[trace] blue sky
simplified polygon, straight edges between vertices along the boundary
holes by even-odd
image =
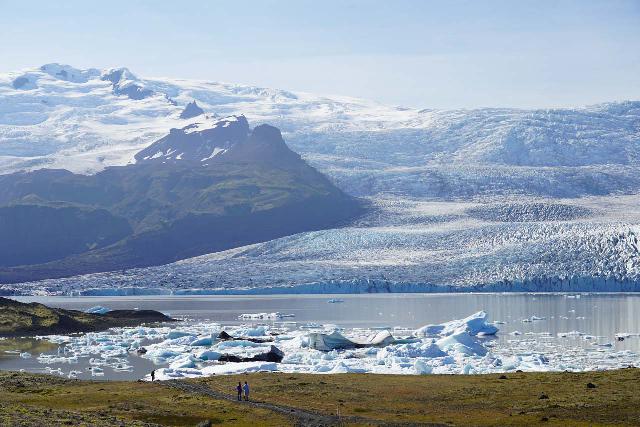
[[[640,99],[640,0],[469,1],[369,0],[159,1],[25,1],[0,0],[0,73],[52,62],[68,63],[80,68],[126,66],[139,75],[206,79],[328,94],[340,94],[374,99],[385,103],[424,108],[470,108],[486,106],[531,107],[575,106],[622,99]]]

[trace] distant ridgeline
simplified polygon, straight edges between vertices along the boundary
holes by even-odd
[[[46,169],[0,176],[0,282],[8,283],[60,277],[86,273],[163,264],[190,257],[272,239],[300,232],[333,227],[352,219],[362,212],[361,202],[344,193],[287,147],[278,128],[263,124],[251,130],[245,116],[232,116],[218,120],[204,117],[203,122],[176,129],[137,154],[135,164],[109,168],[95,175],[78,175],[65,170]]]

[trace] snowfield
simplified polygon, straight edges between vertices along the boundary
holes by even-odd
[[[388,192],[413,197],[465,198],[487,194],[521,193],[559,197],[571,197],[637,191],[640,180],[635,172],[640,161],[640,102],[618,102],[573,109],[540,110],[494,109],[439,111],[394,107],[347,97],[330,97],[215,82],[172,79],[142,79],[125,68],[106,70],[80,70],[57,64],[49,64],[42,67],[0,75],[0,172],[46,167],[62,168],[81,173],[92,173],[110,165],[122,165],[131,162],[135,153],[168,133],[170,128],[180,128],[203,120],[201,116],[180,120],[180,114],[193,99],[206,113],[219,116],[243,114],[255,125],[268,123],[281,129],[287,143],[313,165],[329,175],[346,191],[359,196],[372,196]]]
[[[636,291],[640,289],[640,257],[637,240],[640,228],[640,101],[601,104],[582,108],[534,110],[494,109],[440,111],[388,106],[369,101],[203,81],[140,78],[127,69],[80,70],[54,63],[42,67],[0,75],[0,173],[47,167],[91,174],[107,166],[131,163],[135,153],[168,133],[170,128],[207,126],[216,117],[244,114],[254,124],[268,123],[280,128],[289,146],[350,194],[368,199],[373,207],[366,217],[342,228],[305,233],[156,267],[5,286],[0,291],[10,293],[105,295],[183,293],[293,293],[481,291]],[[186,119],[179,118],[186,105],[195,100],[210,118],[200,115]]]

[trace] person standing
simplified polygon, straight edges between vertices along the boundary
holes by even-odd
[[[242,400],[242,393],[243,389],[241,383],[242,382],[238,382],[238,384],[236,388],[237,390],[237,400],[240,401]]]
[[[248,383],[245,381],[243,388],[244,392],[245,401],[249,401],[249,393],[250,391]]]
[[[151,371],[151,381],[153,382],[155,379],[155,369]]]

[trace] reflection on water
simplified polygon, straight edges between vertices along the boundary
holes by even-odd
[[[331,295],[223,296],[154,296],[132,297],[21,297],[16,299],[26,302],[35,301],[61,308],[83,310],[96,305],[102,305],[111,309],[152,309],[193,321],[213,321],[225,324],[248,323],[237,319],[242,313],[279,312],[296,315],[292,320],[298,323],[314,322],[349,327],[396,327],[415,328],[432,323],[438,323],[461,318],[480,310],[488,311],[491,320],[501,321],[498,342],[507,348],[512,341],[548,336],[556,341],[558,346],[594,348],[594,343],[610,343],[615,350],[629,350],[640,353],[640,338],[632,336],[622,341],[616,340],[616,333],[640,333],[640,294],[592,294],[574,295],[552,294],[366,294],[362,295],[340,295],[341,303],[330,303]],[[0,347],[2,353],[14,344],[13,349],[37,354],[56,352],[57,348],[38,347],[43,341],[23,340]],[[21,359],[14,354],[8,359],[6,353],[0,360],[0,369],[43,368],[35,359]],[[137,369],[148,372],[154,366],[147,360],[133,356],[129,362]],[[557,334],[577,331],[592,337],[585,339],[581,336],[558,341]],[[137,375],[120,372],[114,378],[131,378]],[[542,320],[522,321],[537,318]],[[522,335],[510,334],[517,331]]]
[[[0,340],[0,358],[6,358],[13,357],[12,354],[18,354],[23,353],[36,354],[56,351],[58,346],[48,341],[31,338],[9,338]]]

